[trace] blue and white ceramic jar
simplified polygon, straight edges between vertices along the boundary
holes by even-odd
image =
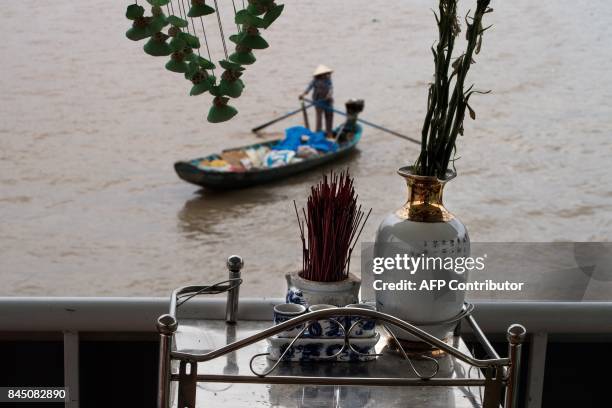
[[[288,288],[286,296],[286,303],[292,303],[301,304],[307,307],[317,304],[327,304],[342,307],[348,304],[357,303],[360,286],[360,279],[356,276],[350,273],[347,279],[336,282],[320,282],[308,280],[300,277],[298,272],[286,274]]]

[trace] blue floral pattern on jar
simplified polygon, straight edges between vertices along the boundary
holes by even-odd
[[[304,305],[304,306],[308,307],[308,305],[304,299],[304,298],[303,294],[301,290],[294,287],[290,287],[287,292],[286,297],[286,303],[291,303]]]
[[[347,331],[350,330],[350,337],[370,337],[375,334],[376,320],[374,319],[369,319],[357,316],[347,316],[345,320],[346,320],[345,327]]]

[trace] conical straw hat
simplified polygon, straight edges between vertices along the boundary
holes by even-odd
[[[313,76],[324,75],[322,74],[332,73],[333,71],[332,69],[322,64],[321,64],[317,66],[313,73]]]

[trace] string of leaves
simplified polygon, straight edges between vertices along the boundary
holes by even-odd
[[[334,282],[346,279],[349,273],[351,255],[366,222],[372,210],[370,209],[367,214],[363,211],[361,205],[357,206],[357,196],[354,189],[353,181],[347,169],[339,174],[332,172],[329,177],[325,176],[317,185],[311,187],[311,192],[307,202],[306,210],[302,208],[303,220],[300,216],[295,200],[294,205],[302,243],[303,257],[303,264],[300,276],[309,280],[323,282]]]
[[[143,48],[146,53],[152,56],[171,57],[165,66],[167,70],[181,74],[192,83],[190,95],[194,96],[209,92],[214,98],[206,120],[214,123],[227,121],[239,112],[228,104],[230,98],[239,98],[245,87],[244,83],[240,78],[245,70],[244,66],[255,63],[254,49],[263,49],[269,46],[258,29],[267,29],[282,13],[284,6],[275,4],[275,0],[248,0],[248,5],[238,12],[233,1],[235,23],[238,30],[237,34],[230,36],[229,40],[235,43],[235,52],[228,56],[224,32],[218,9],[217,0],[213,0],[216,8],[207,5],[205,0],[192,0],[189,9],[185,6],[185,0],[147,0],[151,7],[149,15],[145,15],[145,8],[137,3],[127,6],[126,17],[132,21],[132,26],[126,33],[126,37],[134,41],[148,39]],[[218,62],[223,70],[219,80],[213,75],[216,66],[213,62],[202,17],[216,13],[225,59]],[[200,50],[201,45],[193,18],[200,18],[203,37],[209,59],[202,56]],[[163,12],[162,6],[166,6],[168,16]],[[163,31],[166,26],[170,26],[165,34]]]
[[[428,93],[427,110],[422,130],[420,154],[414,166],[416,174],[426,176],[435,176],[441,179],[445,179],[449,165],[453,166],[456,159],[456,142],[458,135],[463,135],[464,131],[463,125],[466,109],[472,119],[476,119],[476,113],[469,104],[470,97],[475,94],[489,93],[474,89],[474,85],[465,88],[465,81],[470,67],[474,62],[474,55],[479,53],[482,43],[483,33],[492,26],[483,27],[482,22],[484,15],[493,11],[489,6],[490,0],[477,0],[476,10],[472,15],[468,12],[465,18],[467,47],[464,52],[453,60],[455,41],[461,30],[457,14],[457,0],[439,0],[438,12],[434,12],[437,24],[439,37],[436,45],[431,48],[435,65],[434,81],[430,84]]]

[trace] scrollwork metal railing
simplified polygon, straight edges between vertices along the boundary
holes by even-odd
[[[160,355],[158,401],[158,408],[169,408],[170,381],[178,381],[178,402],[180,407],[195,408],[196,386],[198,382],[324,385],[382,386],[453,386],[464,387],[477,386],[484,387],[482,408],[498,408],[503,402],[503,408],[517,408],[517,388],[520,365],[521,345],[525,337],[525,328],[519,325],[513,325],[508,329],[509,357],[498,357],[471,314],[472,308],[468,303],[456,320],[466,320],[491,358],[480,359],[467,354],[410,323],[388,314],[372,310],[348,307],[315,311],[306,313],[210,351],[200,352],[189,350],[171,350],[172,339],[178,327],[177,310],[182,304],[195,297],[204,294],[228,292],[227,315],[235,316],[237,304],[237,289],[242,282],[238,268],[234,268],[229,280],[214,285],[185,287],[173,291],[169,313],[158,318],[158,330],[160,334]],[[313,323],[323,319],[334,320],[342,328],[344,343],[340,351],[326,358],[332,359],[348,349],[359,354],[364,354],[352,346],[350,334],[361,319],[375,320],[380,328],[386,331],[397,345],[401,356],[408,361],[417,378],[327,377],[283,375],[271,375],[283,360],[287,352],[304,334]],[[302,325],[301,329],[274,364],[264,371],[258,371],[252,366],[255,360],[270,353],[259,353],[251,357],[249,365],[253,375],[223,374],[198,374],[198,363],[213,360]],[[426,343],[471,366],[483,370],[484,378],[438,378],[439,364],[433,357],[429,359],[435,363],[431,373],[425,374],[418,370],[393,333],[392,328],[400,329]],[[338,320],[349,316],[359,318],[348,327],[344,327]],[[179,373],[172,373],[170,361],[179,361]],[[505,387],[505,398],[501,397]]]

